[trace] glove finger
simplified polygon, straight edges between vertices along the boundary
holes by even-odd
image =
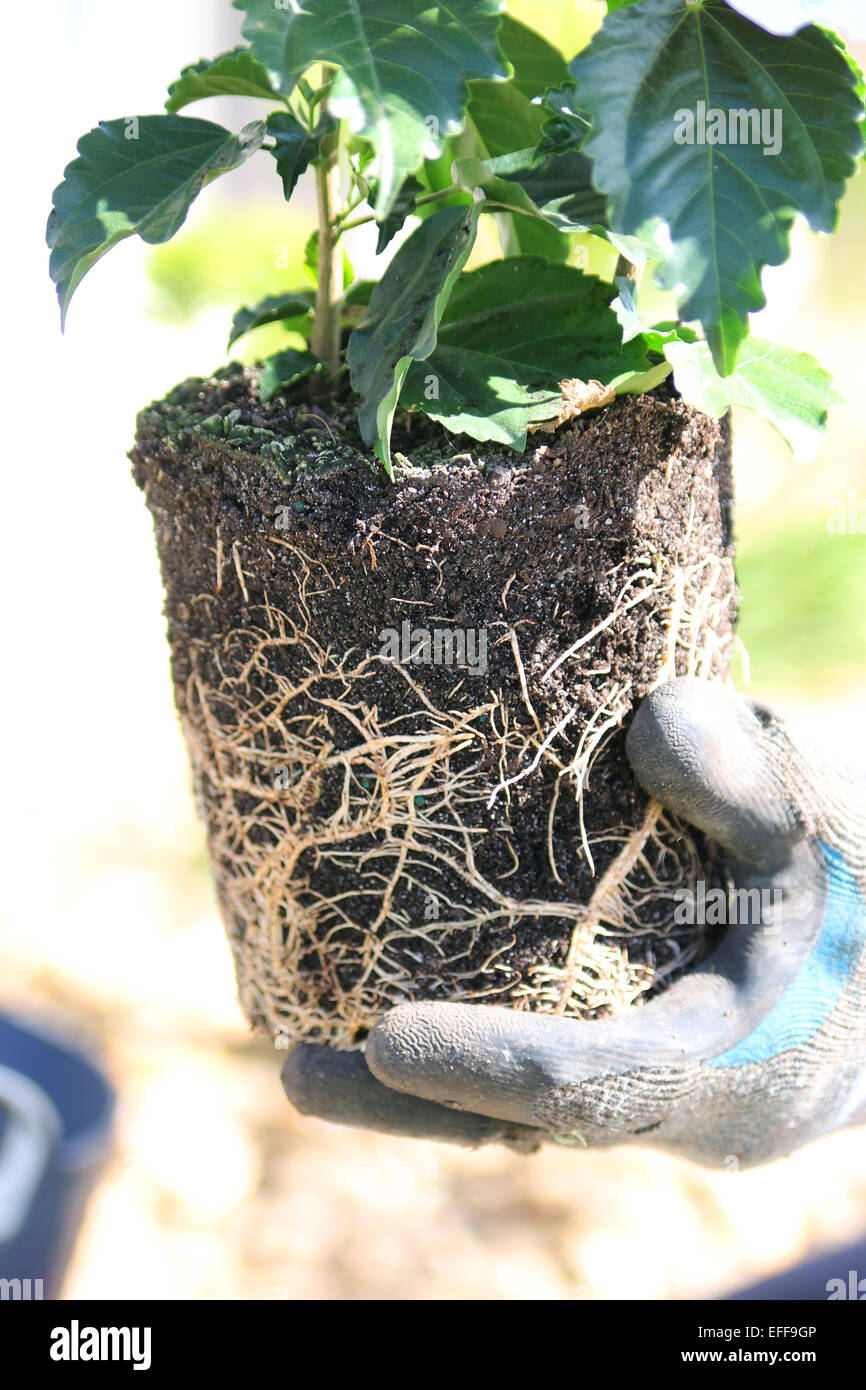
[[[480,1005],[419,1003],[398,1006],[377,1023],[368,1039],[366,1056],[370,1072],[388,1087],[449,1106],[527,1126],[545,1125],[544,1117],[552,1112],[558,1094],[586,1082],[632,1072],[639,1067],[682,1064],[684,1049],[668,1046],[654,1063],[652,1050],[630,1018],[583,1023],[564,1018]],[[633,1012],[646,1015],[647,1008]]]
[[[525,1125],[544,1124],[564,1093],[583,1086],[584,1115],[597,1115],[599,1128],[606,1128],[610,1096],[622,1090],[622,1082],[641,1074],[647,1089],[643,1111],[659,1123],[693,1085],[701,1087],[702,1062],[724,1065],[767,1019],[770,1025],[757,1034],[769,1057],[799,1025],[785,1008],[785,997],[811,952],[822,921],[824,886],[814,877],[810,847],[797,846],[790,867],[773,881],[791,883],[783,889],[784,927],[730,926],[717,953],[643,1007],[629,1009],[613,1018],[589,1022],[486,1005],[418,1003],[402,1005],[377,1022],[367,1042],[366,1059],[370,1071],[387,1086],[435,1102]],[[800,1002],[799,1015],[811,1016]]]
[[[747,925],[730,925],[716,955],[651,1003],[609,1020],[582,1024],[566,1019],[477,1005],[403,1005],[379,1022],[367,1043],[367,1062],[372,1072],[387,1085],[432,1100],[527,1125],[543,1123],[570,1110],[592,1129],[610,1131],[612,1115],[622,1133],[635,1134],[660,1126],[676,1110],[693,1112],[694,1095],[711,1084],[705,1062],[722,1069],[775,1056],[803,1026],[803,1001],[796,1001],[799,1020],[792,1018],[785,996],[822,932],[846,936],[847,914],[827,914],[827,868],[818,846],[807,837],[784,772],[793,765],[788,736],[769,712],[707,682],[683,678],[662,686],[640,706],[626,744],[637,776],[649,793],[725,845],[738,887],[748,898]],[[764,892],[774,895],[769,919],[764,915]]]
[[[344,1124],[399,1136],[431,1140],[472,1147],[501,1141],[523,1153],[537,1148],[540,1137],[537,1133],[481,1115],[464,1113],[389,1088],[371,1075],[362,1052],[339,1052],[320,1044],[300,1044],[289,1053],[282,1070],[282,1082],[289,1101],[302,1114],[315,1116],[333,1123]]]
[[[702,1062],[726,1067],[739,1058],[757,1062],[773,1056],[807,1025],[810,1031],[821,1024],[821,989],[804,1001],[791,989],[821,942],[828,960],[847,961],[857,934],[848,895],[834,897],[837,910],[827,912],[826,876],[816,866],[811,844],[796,845],[789,865],[771,878],[741,879],[747,894],[768,891],[749,885],[772,882],[782,901],[781,918],[766,925],[729,925],[719,949],[709,958],[643,1007],[629,1009],[612,1018],[589,1022],[486,1005],[421,1003],[400,1005],[376,1024],[366,1044],[366,1062],[372,1074],[389,1087],[447,1105],[525,1125],[543,1125],[563,1092],[588,1083],[587,1103],[600,1117],[608,1111],[600,1082],[641,1072],[652,1095],[653,1124],[683,1099],[683,1083],[701,1085]],[[761,1046],[746,1043],[755,1035]]]
[[[663,684],[643,700],[634,717],[626,741],[626,751],[639,783],[649,795],[712,837],[739,863],[770,871],[782,864],[806,830],[784,769],[792,767],[791,745],[783,726],[763,706],[743,698],[720,684],[683,676]]]

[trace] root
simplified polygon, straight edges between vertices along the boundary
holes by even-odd
[[[223,910],[233,947],[242,1002],[249,1016],[275,1036],[355,1047],[382,1012],[408,998],[493,999],[506,994],[513,1005],[577,1017],[626,1006],[692,959],[701,945],[692,928],[679,934],[673,922],[673,894],[696,879],[700,864],[690,835],[651,801],[639,826],[591,837],[583,820],[584,795],[596,763],[643,691],[605,680],[605,644],[621,615],[643,603],[666,635],[655,684],[676,673],[717,678],[727,670],[725,606],[731,604],[730,561],[709,555],[689,568],[671,566],[650,551],[625,575],[606,577],[616,595],[607,616],[557,655],[534,650],[527,665],[514,627],[502,622],[528,722],[516,723],[514,705],[497,690],[473,700],[472,683],[457,679],[446,708],[439,708],[408,667],[356,648],[337,653],[315,640],[309,605],[315,591],[336,584],[326,567],[283,539],[270,539],[293,552],[294,617],[270,602],[248,608],[249,626],[228,633],[218,645],[193,645],[183,718]],[[509,839],[512,798],[538,786],[540,769],[552,790],[546,818],[547,856],[555,882],[563,882],[556,863],[557,812],[566,797],[578,805],[580,851],[593,875],[600,855],[605,863],[587,903],[513,897],[505,889],[519,865]],[[508,957],[519,926],[547,919],[572,924],[563,964],[533,964],[522,977]],[[563,691],[594,677],[594,709],[567,704],[545,729],[530,696],[560,670]],[[515,862],[494,880],[477,867],[478,842],[493,835]],[[405,688],[397,716],[380,717],[376,697],[384,669]],[[230,554],[245,597],[248,591],[237,544]],[[216,590],[223,580],[223,547],[218,537]]]
[[[527,992],[535,1007],[560,1014],[580,1013],[587,1007],[610,1006],[610,999],[599,988],[599,974],[609,993],[615,990],[617,1011],[629,1005],[665,975],[682,970],[698,956],[704,941],[695,934],[681,944],[667,925],[674,958],[664,967],[635,965],[617,940],[647,930],[636,910],[651,895],[658,903],[678,888],[694,886],[698,865],[692,837],[666,813],[660,803],[650,800],[641,825],[626,834],[622,846],[600,878],[573,934],[563,967],[542,966],[531,971]],[[668,573],[666,586],[657,581],[622,605],[627,586],[620,590],[612,616],[593,631],[600,632],[620,612],[653,593],[667,592],[666,653],[652,689],[679,673],[708,678],[727,666],[727,655],[717,635],[722,616],[719,583],[724,562],[717,556],[707,556],[688,573],[679,568]],[[609,709],[603,704],[585,729],[572,768],[581,800],[581,831],[588,863],[595,869],[582,820],[582,790],[593,762],[610,732],[620,724],[627,686],[612,692]],[[665,881],[662,867],[674,844],[686,850],[689,861],[685,875],[679,865],[675,881]],[[631,876],[637,866],[644,870],[640,886]],[[582,644],[581,640],[564,655],[571,656]],[[703,571],[708,573],[709,581],[699,582]],[[644,570],[632,582],[648,577]],[[547,673],[563,662],[560,656]],[[685,670],[679,655],[685,653]]]
[[[665,815],[660,803],[649,801],[642,824],[625,835],[619,852],[602,875],[574,930],[563,967],[541,966],[531,969],[526,994],[535,1009],[581,1018],[589,1007],[619,1010],[631,1004],[666,975],[683,970],[697,956],[703,943],[693,932],[684,934],[682,940],[663,922],[650,925],[640,916],[644,907],[672,901],[676,890],[696,882],[699,866],[693,842],[683,834],[683,828]],[[642,963],[633,961],[622,943],[630,937],[656,935],[663,931],[671,957],[664,967],[652,959]],[[684,848],[688,858],[683,864]]]

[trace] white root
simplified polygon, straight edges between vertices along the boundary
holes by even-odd
[[[679,671],[718,678],[728,657],[718,637],[731,589],[728,561],[714,557],[687,569],[668,570],[657,555],[647,554],[620,585],[608,615],[533,675],[526,668],[515,629],[503,622],[529,723],[518,729],[506,700],[496,691],[474,704],[468,682],[453,691],[452,708],[438,708],[408,666],[388,665],[406,684],[401,714],[385,718],[364,694],[384,658],[354,650],[337,655],[314,639],[309,606],[312,592],[335,583],[325,567],[291,545],[298,600],[294,619],[268,600],[247,628],[226,635],[217,651],[194,653],[184,720],[201,802],[206,810],[212,859],[235,956],[243,1004],[274,1036],[351,1046],[385,1009],[412,995],[413,980],[438,962],[450,998],[493,999],[505,993],[514,1005],[573,1016],[624,1007],[693,956],[698,943],[679,939],[668,924],[642,919],[642,909],[672,894],[699,866],[690,838],[652,802],[638,827],[591,837],[583,820],[584,795],[594,767],[637,699],[631,684],[612,681],[603,641],[622,615],[642,603],[664,612],[665,646],[654,684]],[[565,794],[577,802],[581,850],[593,875],[600,855],[605,863],[587,904],[516,898],[505,890],[518,865],[507,819],[513,793],[544,761],[556,769],[546,820],[547,854],[555,883],[563,883],[556,861],[556,817]],[[572,923],[571,940],[562,965],[538,964],[519,976],[507,957],[518,927],[530,919]],[[545,729],[531,700],[532,679],[546,683],[560,670],[564,693],[594,676],[595,708],[572,738],[580,707],[574,702]],[[476,864],[477,842],[493,828],[515,862],[494,882]],[[666,942],[662,959],[634,960],[625,947],[634,936]],[[341,872],[346,891],[322,893],[315,870],[323,864]],[[422,917],[406,908],[408,892],[427,904]],[[215,663],[222,675],[208,684],[201,672]],[[241,558],[235,546],[231,554],[243,588]],[[217,586],[222,580],[222,543],[218,543]],[[498,822],[487,815],[502,799]],[[360,925],[357,904],[368,904]],[[356,738],[345,748],[347,726]]]

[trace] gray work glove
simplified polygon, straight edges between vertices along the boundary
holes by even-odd
[[[639,782],[649,794],[722,845],[736,889],[761,892],[773,911],[752,915],[756,925],[728,925],[716,953],[646,1005],[610,1019],[586,1022],[483,1005],[406,1003],[384,1016],[371,1032],[364,1055],[307,1044],[296,1047],[285,1062],[284,1084],[290,1099],[303,1113],[389,1132],[474,1145],[495,1140],[526,1149],[548,1139],[599,1146],[633,1142],[662,1148],[714,1166],[743,1167],[770,1160],[838,1128],[866,1120],[866,804],[863,794],[832,772],[815,769],[797,749],[780,721],[764,707],[708,682],[682,677],[660,687],[640,705],[628,733],[627,752]]]

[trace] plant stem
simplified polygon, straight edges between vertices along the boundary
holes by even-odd
[[[340,314],[338,302],[343,290],[343,260],[341,248],[336,247],[337,236],[332,225],[339,194],[338,182],[339,178],[335,144],[316,167],[316,177],[318,220],[318,273],[313,332],[311,342],[312,351],[323,363],[328,374],[333,375],[339,370],[340,336]]]
[[[416,200],[413,206],[415,208],[434,202],[456,193],[463,191],[455,185],[423,195]],[[341,225],[339,229],[340,233],[371,222],[376,220],[375,215],[371,213]]]
[[[416,199],[414,206],[419,207],[437,201],[442,198],[463,190],[459,189],[456,185],[449,185],[447,187],[427,193]]]
[[[353,211],[365,201],[365,195],[359,193],[356,197],[343,208],[341,212],[336,215],[334,219],[334,224],[335,228],[342,229],[345,219],[349,217]]]

